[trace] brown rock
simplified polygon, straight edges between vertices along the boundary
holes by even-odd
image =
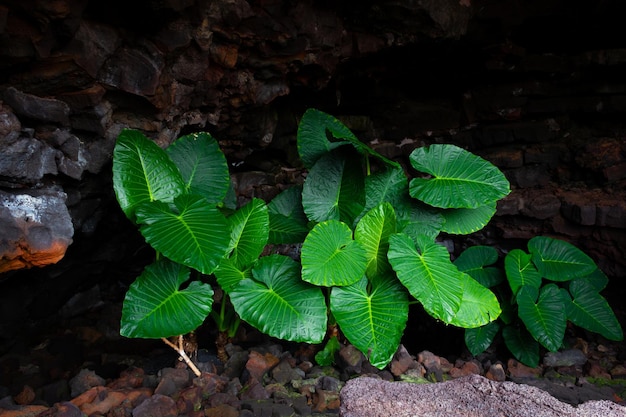
[[[501,363],[495,363],[497,364],[492,364],[487,371],[485,375],[485,377],[493,381],[496,381],[501,382],[506,380],[506,374],[504,369]]]
[[[35,398],[35,393],[33,389],[29,385],[25,385],[19,393],[14,397],[14,401],[18,404],[21,405],[26,405],[32,403]]]
[[[71,403],[79,407],[82,412],[88,415],[98,413],[103,415],[107,413],[110,409],[119,405],[127,398],[126,394],[120,391],[111,390],[105,387],[94,387],[72,400]]]
[[[531,368],[519,362],[514,359],[509,359],[507,363],[507,368],[510,378],[534,378],[540,376],[542,373],[542,367]]]
[[[270,353],[262,354],[256,351],[251,351],[249,354],[249,358],[246,364],[246,368],[252,377],[258,381],[262,381],[263,375],[279,363],[280,359]]]
[[[27,405],[14,410],[10,410],[0,409],[0,417],[36,417],[48,410],[48,407],[37,405]]]
[[[449,372],[452,378],[457,378],[461,377],[475,374],[479,376],[482,372],[481,366],[473,360],[462,363],[460,367],[456,367],[452,368]]]
[[[220,404],[220,405],[206,409],[204,411],[204,416],[209,417],[238,417],[240,413],[237,409],[229,405],[225,404]]]
[[[158,87],[164,63],[163,56],[153,44],[146,42],[143,49],[124,47],[118,49],[113,56],[106,61],[100,70],[98,77],[100,82],[127,92],[143,96],[154,96]]]
[[[0,223],[3,233],[0,237],[0,272],[36,266],[42,266],[58,262],[64,256],[68,246],[72,242],[73,228],[70,216],[65,203],[65,193],[38,193],[33,195],[25,194],[11,194],[0,191]]]
[[[412,369],[417,368],[418,364],[416,360],[411,356],[403,345],[400,345],[392,360],[390,364],[390,368],[393,375],[397,377],[405,373],[408,369]]]

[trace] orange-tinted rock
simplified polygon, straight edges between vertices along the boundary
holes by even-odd
[[[0,238],[0,273],[18,269],[43,266],[56,263],[64,256],[68,246],[72,243],[73,229],[72,222],[65,203],[65,194],[58,191],[28,194],[13,194],[0,191],[0,229],[4,230]]]

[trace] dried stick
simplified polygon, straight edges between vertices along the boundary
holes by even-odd
[[[186,363],[198,378],[201,376],[201,372],[188,356],[183,348],[183,335],[179,335],[178,338],[178,346],[177,346],[166,338],[161,338],[164,343],[165,343],[177,352],[180,356]]]

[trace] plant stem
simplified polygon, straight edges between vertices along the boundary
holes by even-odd
[[[194,373],[198,377],[202,376],[200,371],[193,362],[188,356],[184,350],[183,345],[183,335],[179,335],[178,338],[178,346],[177,346],[171,342],[166,338],[161,338],[162,341],[176,351],[180,356],[186,363]]]

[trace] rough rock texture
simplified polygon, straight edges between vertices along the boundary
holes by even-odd
[[[0,246],[0,272],[45,265],[58,262],[65,254],[68,247],[72,242],[73,228],[70,215],[65,203],[66,197],[65,193],[57,191],[22,193],[9,193],[0,191]]]
[[[544,391],[531,386],[509,382],[495,382],[478,375],[471,375],[447,382],[432,384],[418,384],[384,381],[380,379],[365,377],[356,378],[347,382],[341,393],[341,402],[340,415],[344,417],[385,417],[389,416],[404,417],[416,416],[425,417],[445,417],[454,416],[475,417],[553,417],[623,417],[626,413],[626,408],[609,401],[592,401],[573,407],[557,400]]]

